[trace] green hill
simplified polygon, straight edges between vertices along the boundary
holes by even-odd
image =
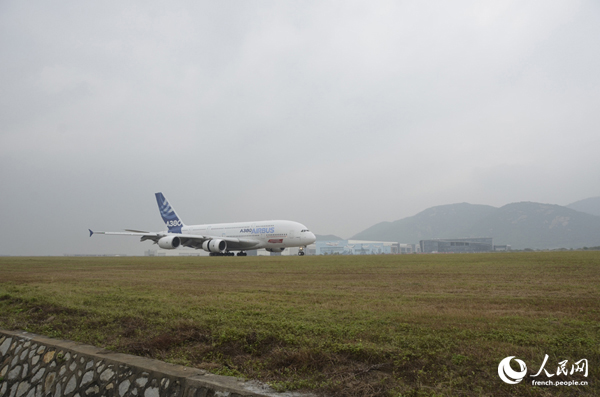
[[[600,197],[594,197],[582,200],[567,205],[568,208],[578,211],[598,216],[600,216]]]
[[[521,202],[509,204],[500,208],[486,218],[479,221],[470,229],[471,234],[494,237],[494,244],[510,244],[513,249],[534,248],[580,248],[586,246],[600,246],[600,217],[589,215],[563,206],[530,202]]]
[[[600,217],[577,211],[573,209],[557,205],[527,202],[509,204],[500,208],[489,206],[464,203],[432,207],[416,215],[393,222],[381,222],[352,237],[354,239],[393,241],[404,243],[417,243],[423,239],[478,237],[493,237],[495,245],[509,244],[513,249],[534,248],[544,249],[561,248],[577,248],[600,245]]]
[[[496,208],[491,206],[460,203],[456,204],[438,206],[427,209],[413,216],[392,222],[381,222],[355,235],[352,239],[366,240],[397,241],[403,243],[417,243],[423,239],[459,237],[473,237],[465,234],[472,225],[494,212]]]

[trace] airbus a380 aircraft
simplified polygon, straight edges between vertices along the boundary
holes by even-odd
[[[185,226],[181,220],[162,193],[155,194],[161,216],[169,230],[156,233],[127,229],[127,232],[94,232],[90,229],[90,237],[94,234],[140,236],[140,241],[151,240],[164,249],[175,249],[181,246],[206,250],[212,255],[234,255],[232,251],[239,251],[237,256],[247,256],[245,251],[265,248],[268,252],[281,252],[288,247],[300,247],[298,255],[304,255],[304,247],[317,241],[315,235],[303,225],[297,222],[282,220],[196,225]]]

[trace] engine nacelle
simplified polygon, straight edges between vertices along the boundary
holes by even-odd
[[[203,242],[202,247],[203,250],[213,253],[218,253],[226,251],[227,247],[227,245],[226,241],[219,239],[212,239]]]
[[[283,251],[284,251],[285,247],[281,247],[277,248],[266,248],[266,251],[270,252],[279,253]]]
[[[159,247],[165,249],[174,249],[180,246],[181,242],[180,238],[176,236],[167,236],[159,239],[158,242]]]

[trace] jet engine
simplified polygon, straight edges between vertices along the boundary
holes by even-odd
[[[266,251],[271,252],[278,253],[282,252],[285,248],[286,247],[280,247],[276,248],[266,248]]]
[[[218,253],[226,251],[227,247],[227,242],[221,239],[212,239],[203,242],[202,247],[203,250],[213,253]]]
[[[174,249],[180,246],[181,241],[179,237],[175,236],[167,236],[159,239],[158,242],[159,247],[165,249]]]

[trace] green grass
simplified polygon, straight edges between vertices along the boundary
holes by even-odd
[[[19,329],[210,370],[220,374],[242,376],[268,382],[279,390],[310,390],[331,395],[363,396],[546,395],[600,395],[600,252],[545,252],[523,253],[441,255],[292,257],[0,258],[0,328]],[[536,373],[546,353],[550,356],[546,369],[555,373],[558,361],[589,359],[589,377],[576,374],[562,379],[588,381],[590,386],[533,387],[527,378],[518,385],[505,385],[496,374],[499,361],[512,355],[525,361],[531,374]]]

